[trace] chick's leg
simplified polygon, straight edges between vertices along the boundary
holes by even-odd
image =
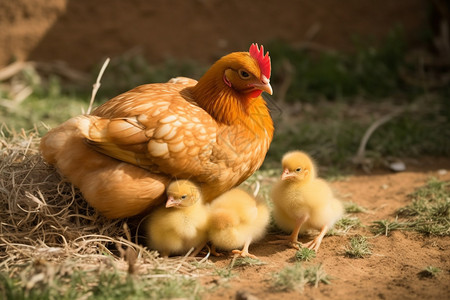
[[[322,241],[323,238],[328,230],[328,226],[326,225],[324,225],[321,230],[318,236],[313,240],[307,243],[303,244],[302,243],[302,247],[305,247],[316,252],[318,252],[318,250]]]
[[[198,255],[202,249],[206,246],[206,242],[202,243],[200,245],[196,246],[194,251],[189,255],[192,257],[194,257]]]
[[[232,250],[232,253],[235,254],[236,254],[242,257],[249,257],[254,259],[258,259],[257,258],[256,256],[249,253],[248,250],[250,244],[252,239],[250,238],[248,239],[247,239],[242,250]]]
[[[216,251],[216,248],[214,244],[212,244],[211,247],[211,254],[218,257],[221,256],[225,255],[224,254]]]
[[[287,236],[276,236],[282,240],[271,242],[277,244],[286,243],[286,239],[289,246],[294,248],[296,249],[300,249],[298,239],[298,235],[300,231],[302,225],[309,219],[309,215],[304,215],[296,220],[295,226],[293,231],[292,231],[291,235]]]

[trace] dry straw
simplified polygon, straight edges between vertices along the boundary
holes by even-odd
[[[14,272],[15,267],[19,268],[31,260],[39,260],[49,262],[59,262],[70,259],[84,262],[76,266],[90,268],[109,258],[120,269],[142,273],[156,269],[170,273],[176,272],[183,274],[191,273],[194,267],[186,257],[168,260],[160,259],[157,253],[149,250],[138,244],[137,234],[131,234],[127,224],[135,228],[140,220],[109,220],[96,213],[84,200],[79,191],[61,177],[54,168],[44,162],[38,151],[39,137],[34,133],[13,133],[3,126],[0,131],[0,271]]]
[[[27,132],[15,132],[3,124],[0,128],[0,272],[6,272],[12,275],[22,271],[25,267],[38,261],[44,264],[70,265],[76,268],[87,270],[98,268],[105,263],[115,269],[157,277],[166,276],[163,274],[184,274],[195,275],[199,261],[194,262],[187,256],[169,260],[160,258],[156,252],[150,251],[139,243],[137,231],[140,220],[131,219],[119,220],[109,220],[96,213],[84,200],[80,192],[60,175],[55,169],[44,162],[38,150],[40,139],[37,131]],[[202,264],[207,258],[200,261]]]

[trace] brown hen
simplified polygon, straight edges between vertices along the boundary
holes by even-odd
[[[266,103],[260,94],[264,91],[272,94],[270,83],[270,57],[254,43],[248,52],[235,52],[220,58],[197,82],[192,79],[180,77],[171,80],[167,83],[142,85],[111,99],[99,107],[90,115],[82,115],[72,118],[46,134],[41,140],[41,151],[46,161],[54,165],[70,181],[81,190],[86,200],[95,208],[109,218],[129,217],[144,212],[153,206],[165,201],[164,190],[172,178],[192,180],[201,187],[204,200],[208,202],[242,182],[260,167],[268,150],[273,134],[273,124]]]

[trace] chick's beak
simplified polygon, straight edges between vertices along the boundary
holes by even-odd
[[[293,175],[288,171],[290,170],[286,168],[283,172],[281,176],[281,180],[285,180],[290,179]]]
[[[167,199],[165,207],[167,208],[171,207],[178,206],[180,202],[176,200],[175,200],[173,196],[168,196],[168,199]]]

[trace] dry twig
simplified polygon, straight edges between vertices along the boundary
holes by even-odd
[[[365,153],[367,144],[370,138],[377,128],[388,122],[395,117],[404,111],[404,109],[400,109],[384,116],[373,123],[371,125],[366,131],[360,143],[357,153],[353,159],[353,163],[357,164],[362,166],[365,171],[368,172],[370,163],[369,159],[366,157]]]
[[[87,114],[90,114],[95,98],[96,94],[98,91],[101,85],[100,81],[107,66],[109,64],[110,58],[107,58],[104,63],[100,71],[96,81],[93,86],[93,88],[90,103],[87,112]]]

